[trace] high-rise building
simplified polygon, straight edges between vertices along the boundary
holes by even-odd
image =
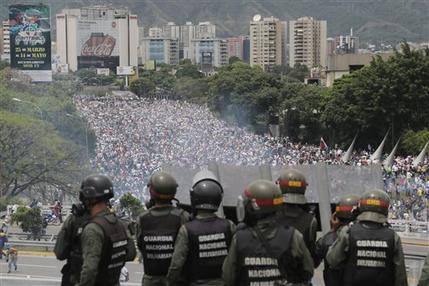
[[[210,23],[211,22],[200,22],[199,24],[195,26],[195,38],[198,39],[212,39],[216,38],[216,27],[215,25]]]
[[[289,23],[289,65],[292,66],[299,64],[305,65],[309,68],[316,67],[326,67],[327,51],[327,22],[315,20],[311,17],[303,17]]]
[[[228,56],[229,58],[234,57],[236,57],[244,61],[244,53],[245,47],[247,36],[240,36],[236,37],[231,37],[227,39],[228,43]]]
[[[161,28],[157,27],[152,27],[150,28],[149,29],[148,34],[149,38],[162,38],[163,36],[163,30]]]
[[[3,35],[3,25],[2,28],[0,30],[0,57],[3,53],[4,40]]]
[[[175,39],[180,39],[180,26],[177,25],[173,22],[168,22],[167,24],[163,26],[162,31],[163,29],[163,36],[164,38]]]
[[[214,67],[219,67],[228,64],[228,44],[226,40],[220,39],[195,39],[191,41],[190,53],[190,57],[191,61],[195,64],[200,65],[200,69],[204,72],[208,72],[212,71]]]
[[[193,22],[186,22],[185,25],[180,26],[180,58],[183,59],[181,58],[189,59],[190,57],[190,52],[189,50],[191,45],[191,41],[195,38],[195,26],[191,23]]]
[[[143,38],[145,38],[145,33],[144,35],[145,30],[144,27],[138,27],[139,44],[140,47]]]
[[[285,57],[286,35],[284,31],[286,26],[285,22],[281,21],[274,17],[268,17],[262,19],[260,15],[255,15],[250,23],[250,65],[259,65],[265,70],[271,70],[276,65],[282,65],[285,61]]]
[[[79,9],[65,9],[61,13],[56,15],[57,37],[57,51],[62,65],[66,65],[69,70],[74,71],[81,68],[87,68],[91,67],[100,68],[109,68],[115,71],[117,66],[137,66],[138,62],[137,50],[139,41],[139,31],[137,21],[137,16],[130,14],[128,10],[115,9],[109,6],[92,6]]]
[[[6,20],[2,22],[1,36],[0,39],[0,50],[1,60],[10,61],[10,34],[9,27],[10,29],[9,20]]]
[[[157,64],[163,63],[171,65],[177,65],[179,62],[179,39],[159,38],[142,38],[142,45],[140,48],[141,54],[142,64],[145,64],[149,61],[153,61]]]

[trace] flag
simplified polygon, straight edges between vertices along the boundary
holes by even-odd
[[[416,167],[423,163],[425,155],[426,155],[426,151],[429,145],[429,140],[425,145],[422,150],[417,157],[413,160],[412,165],[414,167]]]
[[[370,157],[370,161],[372,162],[379,163],[382,156],[383,149],[389,133],[390,129],[389,129],[386,134],[379,146],[375,151]]]
[[[394,161],[394,157],[400,142],[400,139],[399,139],[391,152],[388,157],[384,160],[383,165],[386,171],[392,167]]]
[[[328,149],[328,146],[324,140],[322,136],[320,139],[320,150],[323,150],[321,151]]]
[[[352,155],[355,142],[357,138],[358,134],[356,134],[351,144],[346,152],[342,157],[341,160],[345,163],[346,163],[350,160]]]

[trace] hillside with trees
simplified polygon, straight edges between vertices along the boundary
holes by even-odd
[[[272,15],[282,20],[291,20],[304,16],[310,16],[328,21],[328,36],[333,36],[348,33],[350,28],[354,29],[356,35],[360,37],[362,42],[386,42],[397,43],[405,39],[409,41],[426,41],[429,37],[429,1],[423,0],[380,0],[376,1],[322,0],[309,0],[305,1],[287,0],[218,0],[214,1],[208,0],[177,0],[173,1],[161,0],[157,1],[151,0],[136,1],[132,0],[111,0],[107,1],[91,0],[48,0],[43,2],[50,5],[53,13],[57,13],[64,8],[73,8],[91,5],[111,4],[115,7],[127,7],[139,16],[140,25],[146,28],[156,25],[160,25],[172,21],[182,25],[187,21],[197,22],[202,21],[210,21],[216,24],[218,35],[223,37],[235,35],[248,34],[249,22],[254,14],[260,14],[265,17]],[[7,9],[3,6],[0,12],[2,18],[7,17]],[[20,3],[20,0],[9,0],[8,4]],[[39,4],[40,0],[31,0],[25,2]]]

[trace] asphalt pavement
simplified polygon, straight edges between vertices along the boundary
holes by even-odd
[[[64,263],[58,260],[51,254],[48,256],[41,256],[19,255],[18,260],[18,268],[15,272],[12,268],[12,273],[7,273],[8,267],[4,257],[0,262],[0,286],[45,286],[60,285],[61,275],[60,271]],[[128,262],[126,266],[130,274],[130,282],[120,284],[123,286],[141,285],[141,278],[143,274],[141,265],[137,262]]]
[[[60,271],[64,263],[57,260],[52,253],[34,253],[22,251],[18,259],[18,268],[16,272],[7,273],[8,269],[5,260],[0,260],[0,286],[45,286],[60,285],[61,274]],[[419,237],[417,238],[413,237],[409,238],[402,237],[404,253],[419,255],[425,255],[429,253],[429,245],[428,234],[422,234],[424,238]],[[407,272],[408,274],[409,286],[415,286],[420,276],[423,261],[414,257],[409,257],[406,261]],[[141,285],[141,281],[143,274],[143,270],[142,265],[137,262],[128,262],[126,266],[130,274],[130,281],[126,283],[122,283],[121,286],[134,285]],[[324,286],[322,275],[323,264],[315,271],[313,282],[313,286]],[[47,233],[52,234],[57,234],[61,226],[57,225],[49,225]],[[18,228],[15,226],[10,229],[11,232],[19,232]]]

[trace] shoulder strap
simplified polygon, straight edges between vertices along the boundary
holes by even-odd
[[[278,260],[279,266],[279,268],[278,266],[280,272],[283,277],[287,277],[287,275],[282,264],[282,262],[280,258],[281,253],[275,253],[271,247],[270,246],[267,239],[258,227],[257,224],[254,228],[257,235],[260,240],[261,241],[264,248],[270,256],[275,258]],[[290,244],[290,239],[288,239],[287,244],[288,244]],[[289,249],[289,245],[287,247],[287,249]],[[277,230],[280,231],[280,229]]]

